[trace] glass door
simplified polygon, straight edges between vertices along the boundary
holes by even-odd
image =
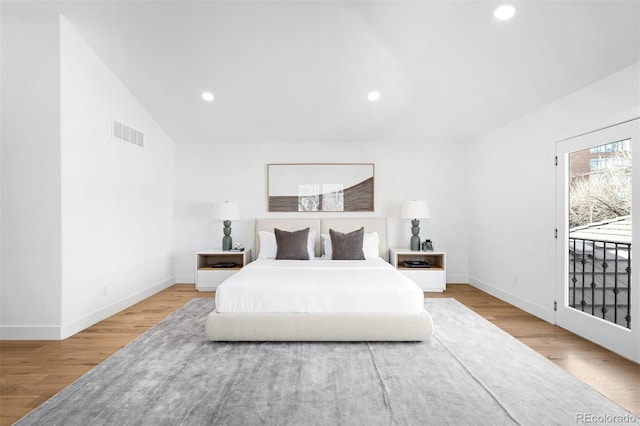
[[[640,289],[634,279],[634,244],[638,233],[632,225],[638,214],[632,210],[634,203],[638,206],[638,130],[640,119],[618,125],[560,142],[557,147],[557,216],[557,232],[556,323],[588,339],[630,358],[640,357],[640,351],[637,326]]]

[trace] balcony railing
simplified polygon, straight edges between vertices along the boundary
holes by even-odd
[[[576,309],[630,329],[631,325],[631,244],[615,242],[569,238],[569,306]]]

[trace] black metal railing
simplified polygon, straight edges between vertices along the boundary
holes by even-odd
[[[590,240],[569,238],[569,306],[619,325],[631,328],[631,244],[606,241]]]

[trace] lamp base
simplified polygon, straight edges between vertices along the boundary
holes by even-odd
[[[413,225],[411,229],[412,233],[412,236],[410,242],[410,249],[413,251],[420,251],[420,244],[419,231],[420,233],[419,220],[417,219],[413,219],[412,221],[412,225]]]
[[[227,251],[231,250],[232,246],[232,238],[229,236],[224,236],[222,240],[222,249],[223,251]]]
[[[420,240],[419,236],[415,236],[415,235],[411,237],[410,244],[410,250],[413,251],[420,251]]]
[[[225,251],[229,251],[232,247],[232,239],[230,235],[231,233],[231,221],[227,220],[226,220],[222,222],[224,226],[223,230],[224,236],[222,242],[222,250]]]

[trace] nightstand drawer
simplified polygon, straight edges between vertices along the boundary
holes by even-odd
[[[395,268],[409,278],[421,288],[424,292],[443,292],[446,288],[446,253],[433,251],[412,251],[408,249],[394,248],[390,250],[390,262]],[[429,266],[427,267],[420,267],[421,263]]]
[[[251,262],[251,249],[244,250],[246,251],[239,252],[216,250],[204,250],[196,253],[196,288],[200,291],[215,291],[218,286],[225,280]]]
[[[197,289],[201,291],[215,291],[218,285],[222,283],[225,279],[233,275],[237,271],[231,269],[221,270],[217,270],[212,269],[208,270],[197,270]]]
[[[424,291],[443,291],[443,284],[446,280],[446,274],[444,270],[433,270],[426,268],[428,269],[410,270],[404,269],[400,271],[402,273],[416,283]]]

